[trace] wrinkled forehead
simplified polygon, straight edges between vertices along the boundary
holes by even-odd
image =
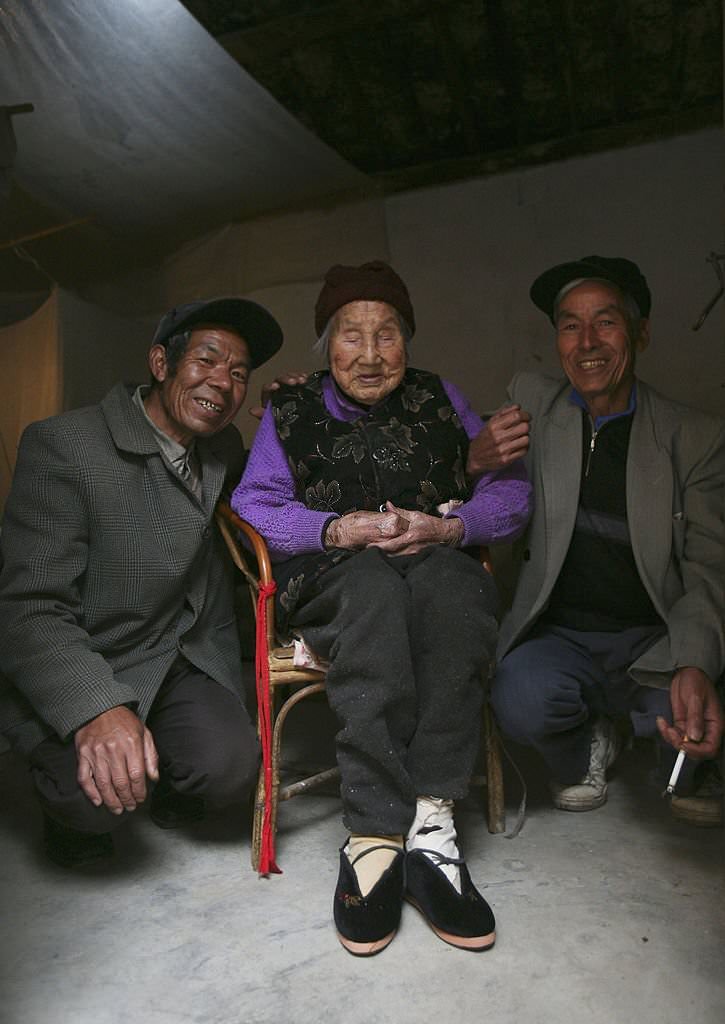
[[[384,301],[376,300],[361,299],[351,301],[343,305],[335,314],[335,326],[339,327],[365,323],[382,324],[392,321],[397,327],[401,317],[395,307]]]
[[[615,308],[621,311],[624,316],[639,318],[641,315],[636,301],[613,282],[602,278],[593,277],[574,279],[563,286],[555,297],[553,305],[554,319],[555,322],[563,308],[566,309],[566,297],[572,297],[572,293],[581,289],[581,295],[587,290],[594,293],[595,302],[603,308],[608,307]]]
[[[248,343],[240,333],[227,325],[210,323],[196,325],[190,330],[190,349],[197,351],[203,348],[249,367],[252,363]]]

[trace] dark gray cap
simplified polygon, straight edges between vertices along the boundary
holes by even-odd
[[[283,332],[274,317],[262,306],[250,300],[235,298],[217,298],[192,302],[174,307],[162,317],[156,330],[152,343],[165,345],[172,336],[200,324],[207,324],[229,328],[242,337],[249,349],[253,368],[260,366],[279,350],[283,341]]]
[[[635,263],[624,258],[611,258],[592,255],[576,261],[560,264],[546,271],[535,280],[530,290],[530,296],[535,305],[545,313],[554,323],[554,302],[561,289],[571,282],[578,279],[603,279],[616,285],[621,291],[630,295],[636,302],[642,317],[648,317],[651,309],[651,294],[645,278]]]

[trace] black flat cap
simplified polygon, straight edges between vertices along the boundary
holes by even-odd
[[[201,300],[177,306],[163,316],[156,330],[152,343],[165,345],[172,336],[200,324],[214,325],[229,328],[241,336],[249,348],[253,368],[260,366],[279,350],[283,341],[283,332],[274,317],[262,306],[250,300],[235,298],[218,298],[207,300]]]
[[[634,299],[638,306],[642,317],[648,317],[651,309],[651,294],[645,278],[635,263],[624,258],[611,258],[592,255],[576,261],[560,264],[546,271],[535,280],[530,290],[530,296],[535,305],[545,313],[554,323],[554,302],[561,289],[574,280],[598,278],[611,282]]]

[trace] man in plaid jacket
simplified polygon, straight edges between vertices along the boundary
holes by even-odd
[[[249,374],[280,348],[281,328],[264,307],[243,299],[217,299],[178,306],[161,319],[148,354],[152,384],[135,388],[118,383],[99,404],[31,424],[23,435],[0,538],[0,728],[13,747],[27,757],[44,818],[46,851],[57,863],[74,866],[112,853],[111,829],[146,799],[149,779],[154,783],[150,816],[163,828],[201,817],[205,809],[243,802],[256,774],[258,753],[255,730],[243,702],[239,643],[233,604],[233,582],[212,514],[225,482],[237,482],[245,461],[240,435],[232,423],[246,396]]]

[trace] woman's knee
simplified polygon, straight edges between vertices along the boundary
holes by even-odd
[[[408,594],[405,581],[395,569],[391,567],[376,549],[368,549],[343,563],[335,570],[321,577],[319,595],[310,599],[294,616],[293,623],[306,638],[310,626],[318,628],[331,643],[344,630],[352,630],[354,634],[371,635],[373,643],[377,629],[397,627],[403,629],[407,612]],[[326,650],[319,650],[313,643],[313,647],[326,657]]]
[[[445,608],[457,605],[478,615],[494,617],[498,613],[499,597],[493,577],[476,558],[460,550],[439,545],[411,575],[416,591]]]
[[[402,577],[377,548],[371,547],[360,552],[341,566],[341,574],[348,600],[366,601],[370,595],[375,595],[378,601],[382,598],[402,598],[407,592],[406,584]]]

